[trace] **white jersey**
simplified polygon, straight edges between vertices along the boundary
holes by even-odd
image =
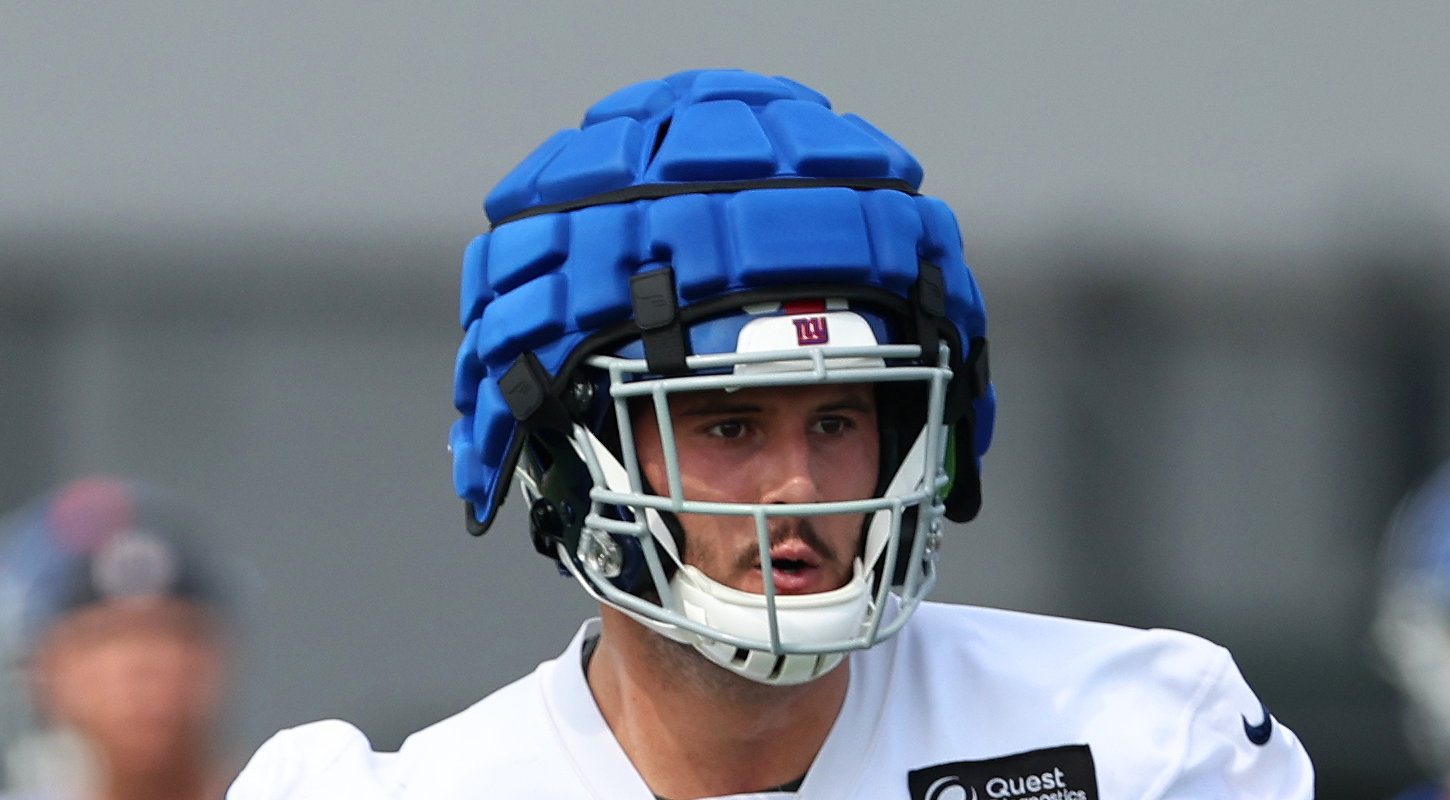
[[[925,603],[894,639],[850,656],[850,680],[844,706],[799,790],[731,796],[780,800],[1200,800],[1204,798],[1310,800],[1314,777],[1308,757],[1294,734],[1269,716],[1224,649],[1191,635],[971,607]],[[654,797],[624,753],[597,708],[582,671],[582,642],[598,634],[598,620],[587,622],[562,655],[454,717],[409,736],[398,753],[374,753],[361,731],[341,721],[324,721],[282,731],[263,745],[229,791],[228,800],[459,800],[486,797],[615,800],[650,800]]]

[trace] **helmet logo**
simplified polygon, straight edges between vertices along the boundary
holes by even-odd
[[[811,316],[792,319],[796,332],[798,346],[821,345],[829,344],[829,335],[826,316]]]

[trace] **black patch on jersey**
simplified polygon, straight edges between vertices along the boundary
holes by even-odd
[[[1099,800],[1094,761],[1088,744],[1077,744],[1041,749],[985,760],[952,762],[917,769],[908,773],[908,786],[912,800]]]

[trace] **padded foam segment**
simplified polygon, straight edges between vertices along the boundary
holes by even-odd
[[[628,317],[631,310],[628,280],[638,259],[639,213],[633,205],[610,205],[582,209],[571,214],[571,246],[563,270],[569,278],[568,312],[576,328],[597,328]]]
[[[646,176],[665,181],[740,180],[766,177],[775,173],[776,161],[772,145],[751,109],[740,100],[715,100],[685,107],[677,113]]]
[[[498,386],[497,381],[484,381],[479,388],[472,443],[475,452],[484,465],[496,468],[502,459],[515,421]]]
[[[454,404],[457,409],[466,414],[474,410],[479,381],[485,376],[483,366],[478,356],[478,341],[482,328],[481,320],[475,320],[469,327],[457,354],[455,363]]]
[[[680,195],[651,202],[648,207],[649,247],[653,257],[671,264],[675,268],[676,286],[682,305],[691,300],[723,290],[728,284],[727,252],[723,249],[719,228],[715,218],[715,199],[705,195]]]
[[[619,117],[587,128],[567,143],[540,172],[536,185],[541,202],[552,203],[629,186],[634,182],[643,132],[639,122],[629,117]]]
[[[566,129],[558,132],[546,140],[498,183],[485,199],[484,208],[488,217],[493,220],[499,220],[533,203],[535,199],[537,176],[554,156],[571,140],[581,132],[573,129]]]
[[[763,105],[775,100],[794,98],[794,92],[791,88],[772,78],[749,72],[734,70],[710,70],[699,73],[691,85],[685,100],[691,103],[700,103],[724,99],[736,100],[752,105]]]
[[[585,128],[616,118],[625,117],[643,121],[660,114],[672,104],[676,98],[675,90],[663,80],[650,80],[622,88],[595,103],[585,114],[582,124]]]
[[[912,197],[899,192],[882,190],[860,193],[860,200],[867,224],[878,279],[885,287],[905,296],[917,277],[919,270],[917,243],[922,237],[924,228]]]
[[[832,105],[826,96],[810,87],[784,76],[773,76],[773,79],[789,87],[797,99],[813,102],[830,109]]]
[[[955,216],[943,201],[932,197],[916,197],[916,201],[926,233],[919,250],[923,258],[937,264],[964,264],[961,239]],[[949,316],[955,319],[963,319],[972,314],[972,302],[975,297],[979,298],[970,273],[965,269],[957,270],[943,270],[947,291],[947,311]],[[980,331],[974,332],[968,327],[968,336],[983,335]]]
[[[837,281],[866,282],[872,274],[871,248],[856,190],[834,187],[814,189],[745,191],[731,196],[726,200],[727,216],[732,243],[738,255],[735,274],[742,285]]]
[[[994,385],[989,383],[988,391],[985,396],[974,401],[973,406],[975,412],[974,445],[975,454],[979,460],[978,467],[980,472],[980,459],[987,451],[990,446],[995,428],[995,420],[997,405],[997,398]]]
[[[502,294],[550,270],[563,262],[567,254],[569,216],[562,214],[549,214],[521,220],[492,232],[487,259],[487,273],[489,284],[494,291]]]
[[[483,326],[478,345],[479,358],[491,368],[509,363],[524,350],[536,347],[561,335],[566,329],[568,287],[566,276],[559,272],[542,276],[500,296],[486,308],[480,320]]]
[[[891,175],[906,180],[915,190],[920,188],[924,175],[923,167],[908,151],[893,139],[862,118],[854,114],[843,114],[842,118],[858,127],[881,143],[888,155]]]
[[[470,322],[480,315],[484,306],[493,298],[493,292],[488,283],[486,273],[486,259],[489,234],[484,234],[474,238],[466,248],[463,256],[460,286],[460,324],[466,331]]]
[[[777,144],[786,164],[799,175],[807,177],[845,177],[874,178],[889,176],[890,158],[885,148],[880,142],[860,128],[846,121],[825,107],[813,102],[792,99],[770,103],[760,115],[761,122]]]
[[[479,491],[486,488],[485,469],[472,445],[473,435],[474,416],[470,414],[454,421],[449,430],[449,448],[453,461],[452,477],[456,495],[465,498],[476,496]]]

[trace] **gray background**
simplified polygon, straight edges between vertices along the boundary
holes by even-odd
[[[1450,60],[1443,54],[1450,7],[1439,3],[929,3],[550,4],[267,2],[232,5],[140,1],[116,5],[16,3],[0,5],[0,508],[85,471],[120,472],[168,484],[210,511],[254,590],[238,747],[245,752],[276,728],[330,715],[353,719],[383,747],[512,679],[561,648],[590,604],[528,547],[516,501],[481,542],[464,535],[445,450],[456,326],[457,265],[488,188],[543,138],[618,86],[695,66],[736,66],[795,77],[892,133],[927,165],[926,189],[953,204],[988,302],[1001,413],[980,521],[955,531],[937,598],[1193,630],[1228,645],[1277,716],[1299,731],[1321,768],[1321,798],[1382,797],[1413,777],[1388,687],[1375,675],[1366,635],[1378,532],[1395,499],[1448,453],[1446,233],[1450,217]]]

